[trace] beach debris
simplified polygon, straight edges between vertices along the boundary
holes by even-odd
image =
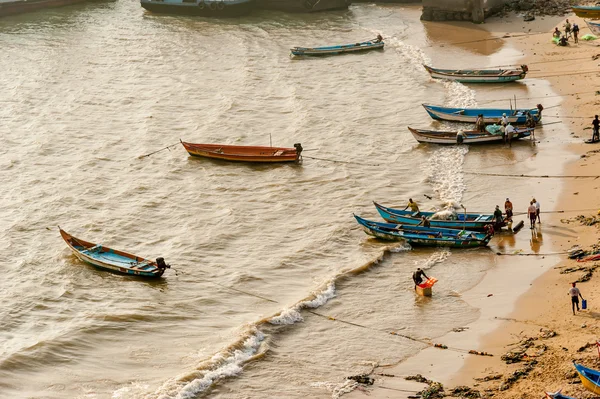
[[[444,389],[442,384],[438,382],[432,382],[430,386],[419,393],[423,399],[430,399],[443,398],[446,396],[444,392]]]
[[[468,327],[457,327],[452,329],[453,332],[462,332],[468,329]]]
[[[486,296],[489,297],[493,296],[493,294],[491,293]]]
[[[501,356],[501,360],[505,362],[507,364],[511,364],[521,362],[521,360],[527,356],[526,353],[526,349],[518,348],[520,349],[515,349],[510,351],[506,353]]]
[[[584,322],[581,326],[581,328],[586,328],[587,326]]]
[[[373,385],[374,381],[374,379],[365,374],[360,375],[350,376],[349,375],[346,379],[355,381],[358,383],[368,385]]]
[[[528,13],[524,15],[523,19],[525,22],[529,22],[535,20],[535,16],[531,13]]]
[[[469,354],[473,354],[481,356],[488,356],[493,357],[494,355],[487,352],[482,351],[470,350],[468,352]]]
[[[598,346],[597,345],[596,341],[591,343],[587,343],[579,348],[578,350],[577,348],[577,352],[582,352],[588,349],[589,348]]]
[[[418,375],[409,376],[405,377],[405,380],[411,381],[415,381],[421,383],[430,384],[434,381],[429,380],[421,375],[422,374],[416,374]]]
[[[544,328],[541,328],[539,334],[537,335],[541,338],[546,339],[551,338],[556,336],[558,334],[553,330],[548,329]]]
[[[481,382],[485,382],[489,381],[498,380],[502,378],[503,377],[502,374],[492,374],[494,375],[490,375],[480,378],[475,378],[476,381]]]
[[[526,366],[521,369],[517,370],[510,374],[500,386],[497,390],[503,391],[508,389],[516,382],[523,377],[527,376],[530,372],[534,369],[537,362],[536,360],[532,360],[524,365]]]
[[[576,283],[585,282],[590,280],[593,274],[593,269],[591,268],[587,268],[587,270],[575,281]]]
[[[436,343],[435,342],[434,347],[442,349],[448,349],[448,346],[447,346],[443,344],[440,344]]]
[[[481,398],[481,395],[479,391],[474,389],[467,386],[460,386],[453,388],[450,392],[450,396],[464,398]]]

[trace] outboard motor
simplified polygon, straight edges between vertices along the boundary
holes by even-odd
[[[166,264],[163,257],[160,257],[156,259],[156,263],[159,269],[163,270],[171,267],[169,264]]]
[[[529,70],[527,65],[521,65],[521,67],[523,71],[524,72],[528,72],[528,70]]]

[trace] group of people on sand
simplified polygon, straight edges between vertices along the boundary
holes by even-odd
[[[571,24],[567,18],[565,24],[563,25],[564,29],[564,34],[560,31],[558,27],[556,27],[553,33],[553,37],[558,39],[558,45],[563,46],[568,46],[568,39],[573,36],[574,43],[578,43],[579,26],[575,23]]]

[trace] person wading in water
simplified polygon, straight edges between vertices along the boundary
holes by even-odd
[[[417,287],[417,286],[423,283],[423,277],[427,279],[429,279],[429,278],[424,272],[421,268],[419,268],[414,272],[412,277],[415,284],[415,291]]]

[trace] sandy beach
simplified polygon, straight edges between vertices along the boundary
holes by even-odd
[[[513,15],[488,19],[480,28],[522,53],[519,63],[529,65],[531,71],[528,77],[547,80],[556,95],[536,101],[544,104],[544,126],[537,130],[539,145],[551,152],[558,147],[565,150],[556,161],[562,163],[564,170],[556,175],[552,173],[552,161],[537,158],[536,171],[524,164],[523,174],[534,176],[550,176],[525,178],[532,188],[551,181],[550,190],[542,200],[542,223],[530,231],[528,221],[519,236],[531,234],[531,251],[501,251],[503,256],[497,256],[496,265],[475,288],[461,294],[462,298],[479,311],[480,317],[476,322],[429,342],[447,345],[450,349],[444,350],[432,346],[398,365],[377,367],[371,375],[375,380],[374,388],[359,388],[348,397],[399,398],[412,397],[427,385],[403,380],[406,376],[420,374],[427,379],[443,383],[447,395],[457,386],[468,386],[478,391],[484,397],[519,398],[539,398],[547,391],[563,389],[563,393],[577,397],[592,397],[581,385],[572,365],[573,360],[593,368],[600,368],[595,342],[598,337],[600,292],[593,278],[577,285],[588,302],[588,310],[572,315],[568,290],[572,283],[597,266],[594,262],[580,263],[568,258],[566,252],[576,244],[585,249],[598,242],[598,225],[586,226],[576,216],[594,217],[600,208],[597,191],[600,184],[595,178],[562,178],[552,176],[597,176],[600,164],[599,145],[583,144],[583,140],[591,138],[591,123],[600,103],[594,91],[594,83],[598,78],[596,54],[600,54],[598,41],[572,43],[566,47],[558,47],[550,41],[555,25],[561,29],[566,18],[580,25],[582,36],[590,32],[583,20],[572,15],[561,17],[538,17],[532,22],[523,22],[521,16]],[[520,347],[527,350],[519,362],[507,364],[500,356]],[[451,29],[464,25],[466,30],[473,30],[473,24],[452,23]],[[468,355],[467,350],[486,352],[494,356]],[[543,239],[543,250],[536,250]],[[502,173],[501,168],[492,172]]]

